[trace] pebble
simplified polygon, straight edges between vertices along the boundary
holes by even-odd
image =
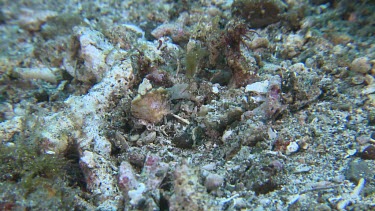
[[[191,149],[193,147],[194,143],[193,139],[192,139],[190,134],[186,132],[178,136],[175,136],[172,140],[172,142],[176,147],[184,149]]]
[[[151,83],[150,82],[147,78],[144,78],[142,82],[139,86],[138,89],[138,93],[141,95],[145,95],[147,92],[153,88]]]
[[[209,192],[210,191],[215,190],[223,184],[224,180],[224,179],[221,175],[210,173],[212,174],[209,174],[206,178],[205,182],[205,186]]]
[[[218,94],[219,92],[219,91],[218,87],[214,86],[212,87],[212,91],[214,94]]]
[[[310,166],[303,165],[299,165],[301,166],[296,167],[294,173],[303,173],[308,172],[312,169],[311,168]]]
[[[355,149],[348,149],[347,152],[347,156],[352,156],[356,154],[357,152],[357,150]]]
[[[358,144],[363,145],[368,144],[366,143],[370,142],[371,138],[370,137],[366,135],[364,135],[357,137],[356,140],[358,143]]]
[[[353,60],[351,64],[351,70],[355,71],[356,72],[365,74],[369,72],[371,70],[371,66],[370,61],[367,57],[361,57]]]
[[[362,94],[366,95],[370,94],[375,93],[375,84],[372,84],[366,87],[366,88],[362,90]]]
[[[374,169],[369,168],[368,164],[365,161],[361,160],[354,160],[350,162],[344,174],[347,180],[349,180],[355,183],[359,183],[357,182],[362,178],[369,179],[373,178],[374,173],[375,173]]]
[[[290,142],[290,143],[286,148],[286,154],[289,155],[298,151],[299,149],[299,145],[295,142]]]
[[[141,135],[145,137],[142,138],[143,143],[147,143],[145,144],[152,143],[156,138],[156,131],[152,131],[148,133],[148,130],[146,135],[144,134]]]
[[[211,171],[215,169],[216,169],[216,164],[212,162],[203,166],[202,167],[203,171],[204,170],[210,171],[211,169]]]
[[[338,175],[333,178],[332,177],[332,181],[336,183],[340,183],[344,182],[345,178],[345,176],[340,174],[341,175]]]
[[[371,145],[370,145],[366,147],[362,152],[360,156],[362,159],[367,160],[375,160],[375,146]]]
[[[291,65],[289,68],[290,71],[295,72],[301,72],[305,70],[306,69],[304,64],[302,63],[298,63]]]
[[[251,49],[266,48],[268,47],[269,43],[268,39],[263,37],[258,37],[256,38],[251,42],[250,47]]]
[[[263,81],[250,84],[246,86],[245,91],[246,92],[253,92],[261,94],[264,94],[268,92],[269,81],[267,80],[268,81]]]
[[[366,74],[365,79],[364,78],[366,85],[369,85],[374,84],[375,79],[374,78],[372,75],[368,74]]]

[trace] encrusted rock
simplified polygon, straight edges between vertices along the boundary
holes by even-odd
[[[156,155],[150,154],[146,157],[142,173],[144,175],[146,175],[147,180],[146,184],[147,188],[151,190],[159,188],[160,185],[168,172],[169,166],[167,163],[162,162],[162,158]]]
[[[284,48],[282,52],[283,52],[283,56],[287,58],[292,58],[299,54],[300,53],[305,42],[305,38],[302,36],[298,34],[290,34],[286,39],[285,43],[283,45]]]
[[[154,89],[142,96],[138,95],[131,103],[131,112],[133,116],[139,119],[145,120],[151,123],[157,123],[161,121],[165,115],[169,113],[169,109],[168,92],[162,88],[157,88],[159,89]]]
[[[15,117],[11,119],[0,123],[0,139],[3,141],[7,141],[11,140],[13,136],[23,130],[24,120],[22,117]]]
[[[109,68],[111,64],[109,65],[105,62],[112,63],[110,58],[116,57],[116,54],[120,51],[112,51],[114,47],[104,38],[104,35],[97,31],[90,29],[86,27],[74,27],[74,34],[71,49],[69,53],[70,54],[63,62],[63,64],[69,74],[81,81],[88,82],[99,82],[103,78],[104,74]],[[84,61],[84,67],[79,68],[77,65],[77,55]]]
[[[287,94],[284,95],[284,99],[290,100],[289,104],[292,110],[297,110],[306,105],[316,100],[322,93],[321,87],[322,85],[322,80],[316,72],[306,68],[304,66],[301,62],[296,64],[289,67],[294,71],[289,72],[283,77],[283,81],[282,92]]]
[[[210,198],[210,196],[205,194],[206,190],[199,182],[198,177],[195,173],[194,170],[185,163],[178,167],[174,173],[175,180],[174,181],[174,193],[171,197],[169,201],[169,210],[174,211],[183,209],[187,211],[206,210],[221,210],[213,204],[214,200]]]
[[[119,184],[119,186],[124,192],[126,196],[128,192],[129,191],[136,188],[139,184],[139,183],[136,177],[133,169],[129,162],[123,161],[119,167],[119,176],[118,180]]]

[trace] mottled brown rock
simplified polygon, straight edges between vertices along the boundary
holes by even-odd
[[[252,28],[261,28],[274,23],[279,22],[280,18],[279,14],[284,10],[286,6],[282,1],[276,0],[235,0],[232,6],[232,13],[236,16],[240,17],[250,22]]]
[[[365,148],[361,154],[361,158],[365,160],[375,160],[375,146],[371,145],[369,145],[369,146]]]
[[[154,89],[142,96],[138,95],[131,103],[131,112],[133,116],[139,119],[145,120],[151,123],[157,123],[161,121],[165,115],[169,113],[169,107],[168,92],[162,88]]]

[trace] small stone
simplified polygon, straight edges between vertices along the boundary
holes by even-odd
[[[246,200],[242,198],[235,198],[233,201],[233,207],[237,210],[247,209],[246,208]]]
[[[359,183],[358,182],[361,178],[365,178],[366,180],[370,179],[371,180],[372,179],[375,172],[374,173],[374,169],[369,168],[368,164],[365,161],[361,160],[354,160],[350,162],[348,167],[345,172],[345,175],[346,179],[351,181],[355,183]]]
[[[281,162],[277,160],[274,160],[270,163],[270,167],[271,166],[278,171],[281,171],[284,167],[284,166]]]
[[[274,131],[270,126],[270,129],[269,127],[267,131],[269,139],[272,140],[276,140],[277,136],[278,136],[276,131]]]
[[[375,93],[375,84],[370,84],[372,85],[368,85],[365,89],[362,90],[362,94],[366,95],[370,94]]]
[[[356,72],[365,74],[371,70],[371,65],[369,59],[366,57],[362,57],[354,59],[352,63],[351,64],[351,70],[355,71]]]
[[[298,151],[299,149],[299,145],[295,142],[289,142],[291,143],[287,146],[286,150],[286,154],[289,155]]]
[[[305,70],[306,69],[304,64],[302,63],[298,63],[294,64],[289,67],[290,71],[295,72],[301,72]]]
[[[245,89],[245,92],[253,92],[261,94],[264,94],[268,92],[269,81],[268,80],[266,81],[258,82],[247,85]]]
[[[207,171],[211,171],[215,169],[216,169],[216,163],[212,162],[210,163],[203,166],[202,165],[202,169]]]
[[[365,81],[365,77],[364,77],[361,75],[357,75],[353,77],[352,78],[351,83],[354,85],[359,85],[364,83]]]
[[[142,142],[146,144],[151,143],[156,139],[156,131],[152,131],[148,133],[146,134],[148,135],[146,135],[142,138]]]
[[[178,136],[175,136],[172,140],[172,142],[176,147],[184,149],[189,149],[193,148],[194,142],[190,134],[186,132]]]
[[[375,160],[375,146],[371,145],[367,146],[362,152],[361,155],[360,155],[362,159],[367,160]]]
[[[140,135],[139,134],[135,134],[135,135],[130,136],[130,141],[133,142],[137,141],[140,137]]]
[[[357,136],[356,141],[359,143],[357,144],[363,145],[368,144],[366,143],[370,142],[370,137],[365,135],[363,135],[358,137]]]
[[[263,48],[267,48],[269,44],[269,42],[267,38],[263,37],[259,37],[255,38],[252,42],[251,41],[250,48],[254,50],[254,49]]]
[[[147,78],[144,78],[142,82],[139,86],[138,89],[138,93],[141,95],[145,95],[148,91],[152,89],[152,86],[150,82]]]
[[[357,150],[355,149],[348,149],[347,152],[348,156],[352,156],[356,154],[357,152]]]
[[[130,163],[123,161],[120,166],[119,168],[119,172],[118,181],[120,189],[125,193],[129,192],[128,191],[133,189],[137,187],[139,183],[137,180],[136,175]]]
[[[218,87],[214,86],[212,87],[212,91],[214,94],[218,94],[219,92],[219,91]]]
[[[283,45],[284,49],[282,52],[285,57],[287,58],[291,58],[299,54],[305,42],[305,38],[303,36],[296,34],[290,34],[286,39],[286,40]]]
[[[367,73],[364,80],[367,86],[368,85],[374,84],[375,79],[374,78],[372,75],[368,74]]]
[[[206,178],[205,182],[205,186],[209,192],[210,191],[215,190],[223,184],[224,180],[225,179],[221,176],[217,174],[211,174],[213,173],[209,174]]]
[[[294,172],[292,173],[296,173],[295,174],[308,172],[312,169],[311,168],[310,166],[303,165],[299,165],[301,166],[296,167]]]
[[[207,9],[208,14],[212,16],[213,17],[217,16],[221,14],[221,10],[214,6],[212,6]]]
[[[370,136],[371,139],[375,139],[375,132],[372,132]]]
[[[298,142],[298,143],[301,148],[301,149],[306,150],[309,148],[310,144],[304,141],[302,141]]]
[[[333,47],[333,53],[336,55],[343,55],[346,51],[346,49],[341,45],[335,45],[337,46]]]
[[[332,178],[332,181],[336,183],[340,183],[344,182],[345,178],[345,176],[341,174],[339,175],[338,175]]]
[[[223,135],[222,137],[222,141],[225,142],[226,140],[230,138],[230,137],[233,133],[233,131],[231,130],[226,130]]]

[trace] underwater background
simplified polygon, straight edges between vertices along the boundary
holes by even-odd
[[[375,210],[375,0],[322,0],[108,0],[104,1],[76,0],[48,0],[16,1],[1,0],[0,8],[0,210],[257,210]]]

